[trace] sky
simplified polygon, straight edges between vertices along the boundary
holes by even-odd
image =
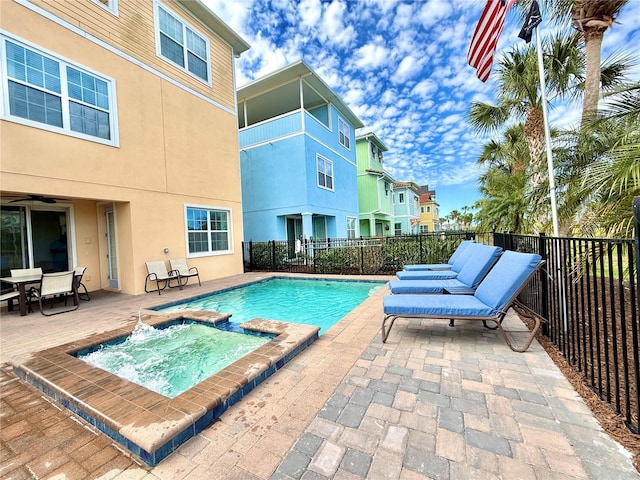
[[[474,30],[485,4],[486,0],[300,0],[201,0],[218,16],[252,46],[236,60],[236,82],[238,87],[302,59],[337,93],[366,126],[355,134],[372,131],[389,149],[384,155],[385,168],[396,181],[411,181],[435,189],[441,217],[474,204],[480,197],[477,184],[481,170],[476,161],[488,137],[475,133],[468,124],[468,113],[473,101],[492,102],[495,85],[493,74],[485,84],[476,78],[474,69],[467,64],[467,53]],[[604,35],[603,59],[623,46],[640,45],[640,28],[636,20],[640,17],[640,0],[630,0],[619,15],[617,24]],[[509,12],[498,46],[497,54],[517,43],[524,44],[517,36],[523,21],[513,7]],[[581,104],[550,105],[549,118],[553,126],[568,126],[579,119]],[[539,28],[543,39],[552,27],[544,22]]]

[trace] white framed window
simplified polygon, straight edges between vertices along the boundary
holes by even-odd
[[[402,224],[400,223],[394,223],[394,234],[397,235],[402,235]]]
[[[92,0],[93,2],[94,3],[100,6],[113,14],[117,16],[118,14],[118,0]]]
[[[111,145],[117,145],[117,115],[115,109],[115,81],[20,41],[1,36],[0,57],[4,59],[2,68],[3,100],[2,114],[5,119],[31,126]]]
[[[231,244],[232,246],[230,226],[231,225],[230,216],[230,210],[225,209],[186,205],[185,209],[187,244],[187,251],[188,257],[203,256],[214,254],[227,253],[231,253]]]
[[[421,233],[427,233],[429,232],[429,228],[428,225],[421,225],[420,228]]]
[[[158,2],[155,3],[156,54],[209,85],[211,84],[210,75],[211,71],[209,53],[210,49],[208,39],[173,13],[166,7]]]
[[[357,219],[354,217],[346,217],[347,238],[356,238],[356,223]]]
[[[398,197],[398,201],[400,204],[404,204],[405,202],[405,198],[404,194],[405,193],[399,192]]]
[[[329,190],[333,190],[334,181],[333,174],[333,162],[319,155],[317,155],[317,170],[318,186]]]
[[[351,128],[345,121],[338,117],[339,143],[346,148],[350,150]]]

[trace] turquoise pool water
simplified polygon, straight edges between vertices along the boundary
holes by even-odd
[[[264,318],[320,326],[320,333],[324,332],[382,286],[385,282],[318,280],[274,278],[269,280],[209,295],[157,309],[164,312],[174,312],[186,309],[208,310],[232,314],[231,322],[239,323],[256,318]]]
[[[78,358],[90,364],[170,398],[174,398],[270,340],[272,336],[248,334],[222,330],[213,326],[196,323],[187,323],[172,325],[165,328],[156,328],[139,323],[133,333],[120,341],[102,345],[94,351],[79,354]]]

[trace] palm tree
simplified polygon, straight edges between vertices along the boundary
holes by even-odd
[[[576,232],[584,235],[601,235],[631,238],[633,234],[633,218],[631,205],[634,197],[640,196],[640,116],[640,82],[623,90],[614,95],[605,103],[601,113],[597,118],[591,117],[577,134],[581,138],[578,142],[581,156],[591,159],[580,169],[580,181],[573,185],[570,191],[579,202],[576,202],[582,214],[580,221],[576,223]]]
[[[472,126],[481,133],[495,131],[511,121],[524,121],[523,133],[528,146],[530,159],[529,166],[530,187],[529,191],[531,198],[544,182],[545,175],[543,165],[545,146],[545,137],[536,52],[532,45],[517,46],[508,51],[498,62],[496,70],[498,79],[496,96],[497,105],[475,102],[470,109],[470,121]],[[558,36],[545,43],[546,56],[545,61],[548,91],[547,96],[549,102],[559,96],[575,95],[582,80],[583,58],[578,47],[578,37],[574,35],[567,38]],[[541,213],[541,220],[543,213],[539,204],[531,207]],[[541,227],[537,224],[536,231]]]
[[[548,8],[551,17],[559,23],[570,17],[572,26],[581,34],[585,46],[586,68],[583,103],[582,120],[583,125],[589,116],[597,113],[601,84],[601,58],[602,40],[607,29],[611,27],[623,7],[627,4],[629,0],[545,0],[544,3]]]
[[[522,123],[509,128],[503,132],[501,140],[491,140],[485,146],[482,153],[478,159],[478,163],[487,167],[487,171],[479,178],[479,187],[483,197],[473,206],[479,210],[474,217],[481,231],[498,230],[518,232],[526,231],[530,225],[530,218],[528,205],[529,201],[526,194],[527,180],[526,172],[529,161],[528,148],[524,139]]]

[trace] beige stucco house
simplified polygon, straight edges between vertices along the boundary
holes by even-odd
[[[11,268],[41,267],[46,271],[67,270],[79,265],[88,267],[83,280],[89,290],[109,288],[132,294],[144,293],[145,261],[185,258],[199,269],[202,280],[242,273],[242,220],[234,59],[250,46],[198,0],[1,0],[0,5],[0,184],[1,272],[4,277]]]

